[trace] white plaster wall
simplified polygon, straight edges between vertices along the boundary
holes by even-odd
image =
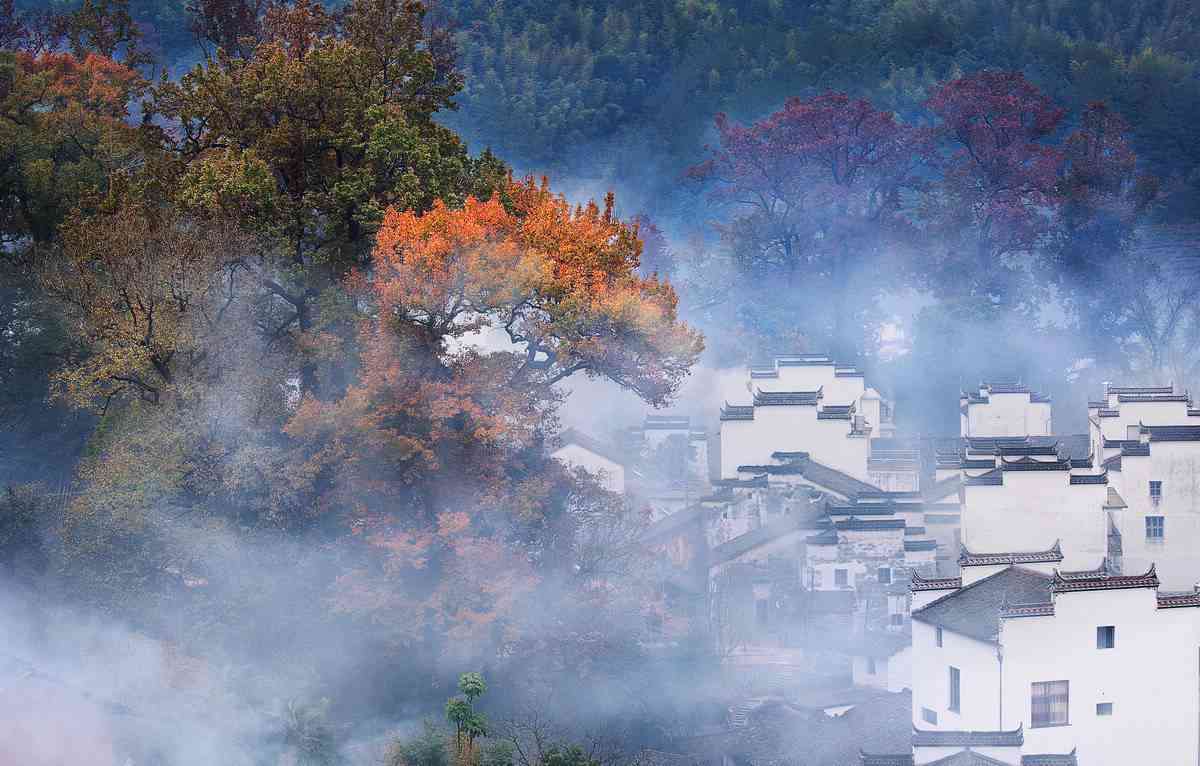
[[[759,451],[754,427],[757,421],[729,420],[720,422],[720,436],[721,478],[734,478],[738,477],[737,466],[747,464],[769,462],[769,459],[757,461],[753,458]],[[766,453],[769,458],[770,450]]]
[[[1005,473],[1003,486],[967,486],[962,511],[963,543],[974,552],[1042,551],[1048,548],[1056,538],[1061,540],[1064,557],[1062,567],[1068,569],[1088,569],[1098,565],[1107,552],[1107,523],[1103,505],[1108,493],[1106,485],[1071,485],[1066,471],[1016,471]]]
[[[582,468],[596,477],[602,486],[612,492],[623,493],[625,489],[625,472],[624,467],[579,445],[573,444],[567,444],[552,453],[552,457],[572,468]]]
[[[852,682],[855,686],[879,689],[888,689],[888,685],[890,665],[888,658],[876,658],[875,663],[875,674],[869,673],[869,661],[867,657],[855,656],[852,660]]]
[[[912,646],[907,646],[889,659],[887,666],[887,683],[886,687],[889,692],[899,692],[905,689],[911,689],[912,681]]]
[[[933,730],[994,730],[998,723],[1000,670],[995,645],[969,638],[948,630],[943,630],[943,647],[936,647],[935,627],[914,619],[912,623],[913,634],[912,657],[912,721],[917,728]],[[952,665],[960,669],[961,712],[949,712],[949,669]],[[933,709],[938,714],[938,723],[935,727],[921,719],[922,707]]]
[[[994,436],[1050,435],[1052,429],[1050,403],[1032,403],[1028,393],[992,393],[987,403],[968,404],[967,425],[968,431],[967,435],[981,437]]]
[[[1166,766],[1192,766],[1197,763],[1200,710],[1200,635],[1196,632],[1200,609],[1186,608],[1160,610],[1155,608],[1155,592],[1147,588],[1058,594],[1055,616],[1005,620],[1001,631],[1004,650],[1004,729],[1024,723],[1026,752],[1066,752],[1078,747],[1078,762],[1090,766],[1125,766],[1138,762]],[[1033,681],[1069,680],[1069,726],[1032,728],[1030,708]],[[1096,649],[1096,627],[1103,625],[1116,625],[1115,649]],[[1112,702],[1114,715],[1098,717],[1094,711],[1097,702]]]
[[[867,477],[867,459],[869,451],[869,439],[849,437],[850,422],[845,420],[818,420],[816,406],[793,406],[756,407],[754,421],[721,421],[721,461],[723,478],[736,478],[738,465],[762,465],[774,462],[770,455],[776,451],[809,452],[814,460],[865,481]]]
[[[1123,402],[1116,405],[1120,415],[1115,419],[1123,425],[1170,425],[1187,424],[1187,412],[1188,406],[1186,402]]]
[[[1121,472],[1110,474],[1110,479],[1129,507],[1112,514],[1122,536],[1124,571],[1128,573],[1143,572],[1154,562],[1164,589],[1190,589],[1200,578],[1200,442],[1153,442],[1150,457],[1123,457]],[[1147,541],[1145,534],[1145,519],[1148,514],[1164,516],[1165,536],[1161,543]],[[1162,501],[1156,506],[1151,502],[1148,483],[1152,480],[1162,481]]]

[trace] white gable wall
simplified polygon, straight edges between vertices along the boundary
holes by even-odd
[[[1110,479],[1129,507],[1111,514],[1122,536],[1124,569],[1126,573],[1143,572],[1154,562],[1164,589],[1190,589],[1200,578],[1200,442],[1152,442],[1149,457],[1122,457],[1122,472],[1110,474]],[[1161,541],[1147,539],[1146,534],[1146,516],[1163,516],[1165,536]],[[1156,505],[1150,500],[1149,485],[1150,480],[1162,481],[1162,501]]]
[[[1063,569],[1088,569],[1096,567],[1107,553],[1107,520],[1102,506],[1108,494],[1106,485],[1070,485],[1067,471],[1011,471],[1005,473],[1003,486],[966,486],[962,517],[963,545],[978,553],[1045,550],[1055,539],[1060,539],[1064,556]]]
[[[1003,436],[1051,435],[1051,405],[1047,402],[1032,402],[1030,393],[991,393],[986,403],[969,403],[967,417],[967,435],[975,437]]]
[[[625,474],[624,467],[617,463],[593,452],[577,444],[569,443],[551,453],[553,457],[571,468],[577,467],[582,468],[596,477],[602,486],[612,492],[623,493],[625,489]]]
[[[1079,763],[1091,766],[1121,766],[1152,761],[1156,764],[1187,766],[1197,763],[1198,720],[1200,716],[1200,640],[1196,628],[1200,610],[1191,608],[1157,610],[1154,589],[1130,589],[1065,593],[1055,596],[1055,616],[1003,620],[1002,629],[1004,652],[1004,728],[1011,729],[1022,723],[1025,731],[1025,752],[1068,752],[1077,746]],[[1069,680],[1069,726],[1033,728],[1030,708],[1032,682]],[[1115,649],[1096,648],[1096,627],[1103,625],[1116,626]],[[1095,707],[1098,702],[1112,702],[1113,716],[1097,716]]]
[[[929,730],[993,730],[997,728],[1000,672],[995,645],[964,636],[947,629],[943,630],[943,647],[936,646],[936,628],[914,618],[912,622],[913,637],[912,652],[912,722],[917,728]],[[961,709],[957,712],[949,710],[949,669],[952,665],[960,670]],[[938,722],[935,726],[923,720],[921,708],[928,708],[937,713]]]

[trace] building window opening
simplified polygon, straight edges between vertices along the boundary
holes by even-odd
[[[951,666],[949,668],[949,702],[948,709],[954,712],[959,712],[961,709],[961,674],[958,668]]]
[[[1099,626],[1097,629],[1097,649],[1111,649],[1115,647],[1115,626]]]
[[[1163,542],[1165,538],[1165,517],[1161,516],[1147,516],[1145,519],[1145,529],[1147,542]]]
[[[1069,725],[1069,681],[1065,680],[1037,682],[1032,683],[1031,706],[1031,724],[1033,728]]]

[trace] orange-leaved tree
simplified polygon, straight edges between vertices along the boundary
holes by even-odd
[[[419,621],[457,639],[492,638],[546,568],[569,560],[571,518],[603,492],[546,457],[542,444],[564,394],[556,384],[577,373],[609,379],[656,405],[669,401],[703,347],[699,335],[678,319],[675,293],[668,284],[636,274],[641,246],[636,228],[615,217],[612,200],[575,208],[541,182],[512,183],[503,201],[468,199],[460,210],[437,204],[428,213],[388,212],[379,234],[371,274],[353,280],[369,310],[361,328],[361,365],[356,384],[336,403],[306,398],[287,427],[307,468],[295,474],[327,509],[361,536],[369,553],[365,564],[341,579],[336,599],[343,609],[392,626],[396,640],[417,643]]]

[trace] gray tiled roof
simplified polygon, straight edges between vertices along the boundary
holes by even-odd
[[[1011,764],[982,754],[972,750],[963,750],[927,763],[922,766],[1011,766]]]
[[[1157,588],[1159,584],[1154,565],[1145,573],[1138,575],[1110,575],[1100,570],[1084,573],[1056,572],[1051,587],[1054,593],[1082,591],[1107,590],[1139,588]]]
[[[937,544],[936,540],[904,539],[904,550],[914,552],[937,550]]]
[[[1166,425],[1162,426],[1141,426],[1142,433],[1149,433],[1151,442],[1162,441],[1200,441],[1200,426],[1176,425]]]
[[[960,555],[958,560],[960,566],[981,566],[1010,565],[1040,563],[1060,563],[1063,559],[1060,541],[1056,540],[1050,549],[1043,551],[1034,551],[987,553],[979,553],[971,552],[965,545],[961,547]]]
[[[1067,754],[1034,754],[1022,755],[1021,760],[1021,766],[1078,766],[1075,749]]]
[[[723,421],[750,420],[754,419],[754,405],[731,405],[726,403],[720,412],[719,419]]]
[[[948,578],[924,578],[918,572],[914,571],[911,576],[911,590],[915,592],[918,591],[926,591],[956,589],[961,588],[962,582],[960,577]]]
[[[957,633],[986,642],[995,642],[998,635],[1001,613],[1006,603],[1031,604],[1050,601],[1051,577],[1022,567],[1009,567],[999,572],[974,582],[936,600],[912,613],[912,619],[929,624],[939,626]]]
[[[912,743],[914,747],[960,746],[966,747],[989,746],[1007,746],[1018,747],[1024,744],[1023,727],[1009,731],[930,731],[913,728]]]
[[[755,407],[770,406],[789,406],[793,405],[816,406],[823,396],[821,388],[814,391],[755,391],[753,402]]]

